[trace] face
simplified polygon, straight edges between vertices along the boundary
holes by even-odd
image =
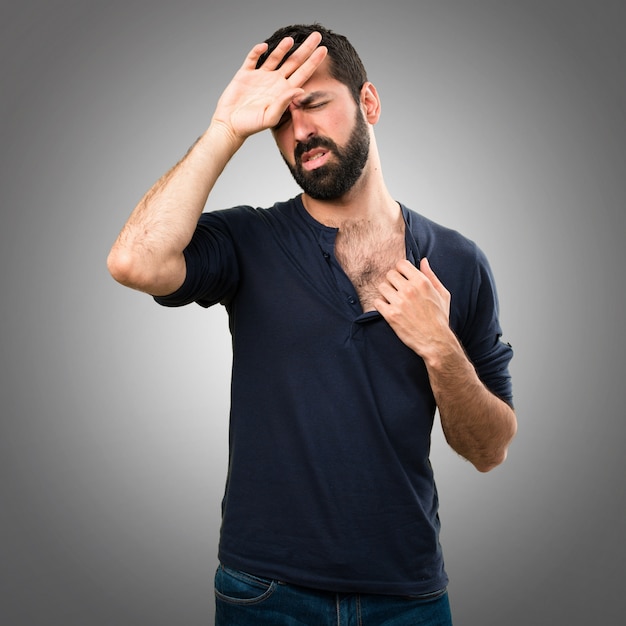
[[[368,160],[370,141],[368,125],[360,108],[355,103],[346,86],[322,72],[320,77],[315,75],[305,86],[305,95],[293,102],[274,131],[281,153],[295,180],[305,193],[314,199],[330,201],[343,197],[358,181]],[[351,130],[346,138],[346,128]]]
[[[339,147],[330,137],[315,136],[305,143],[297,143],[294,154],[295,164],[291,165],[285,158],[285,160],[295,180],[305,193],[314,199],[332,201],[342,197],[355,185],[361,175],[368,158],[369,150],[369,134],[367,125],[361,111],[357,107],[356,117],[351,135],[344,147]],[[328,158],[326,154],[331,154],[333,158]],[[325,163],[317,165],[318,160]]]

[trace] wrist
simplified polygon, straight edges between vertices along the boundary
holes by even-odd
[[[211,121],[209,126],[198,142],[210,148],[214,153],[216,146],[220,146],[227,150],[232,155],[242,146],[246,138],[238,135],[229,124],[215,117]]]
[[[453,331],[448,326],[438,337],[431,340],[427,348],[421,351],[420,355],[423,359],[428,370],[434,372],[449,371],[461,362],[466,361],[465,353],[461,345]]]

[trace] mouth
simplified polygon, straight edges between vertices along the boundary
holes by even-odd
[[[319,168],[327,162],[330,157],[330,153],[328,149],[322,148],[316,148],[304,153],[301,157],[300,161],[303,169],[309,171]]]

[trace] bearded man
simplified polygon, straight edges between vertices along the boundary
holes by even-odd
[[[216,624],[263,625],[311,624],[451,624],[446,574],[439,538],[438,496],[429,459],[431,430],[437,408],[449,446],[484,473],[503,462],[517,427],[508,368],[513,350],[501,340],[496,290],[486,257],[472,241],[431,221],[396,201],[385,186],[373,129],[381,114],[381,99],[348,39],[316,24],[288,26],[253,48],[220,98],[208,128],[184,158],[148,191],[131,215],[109,254],[108,268],[118,282],[147,293],[166,306],[222,304],[228,311],[233,350],[229,459],[216,578]],[[266,209],[243,206],[203,213],[207,198],[226,164],[252,134],[269,129],[283,158],[303,193]]]

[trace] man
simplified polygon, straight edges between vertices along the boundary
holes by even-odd
[[[266,43],[255,46],[220,98],[209,127],[180,163],[155,184],[135,209],[113,247],[108,262],[111,273],[121,283],[153,295],[162,305],[179,306],[195,301],[206,307],[220,302],[227,308],[233,341],[233,359],[229,462],[216,579],[216,619],[218,624],[347,624],[451,624],[447,584],[439,540],[438,500],[429,459],[431,427],[437,406],[448,444],[482,472],[501,464],[516,430],[508,368],[512,349],[500,341],[496,292],[487,262],[477,246],[457,233],[437,225],[395,201],[384,184],[373,128],[380,116],[380,98],[347,39],[315,24],[279,29]],[[227,162],[252,134],[270,128],[283,157],[304,194],[264,210],[244,206],[202,214],[207,197]]]

